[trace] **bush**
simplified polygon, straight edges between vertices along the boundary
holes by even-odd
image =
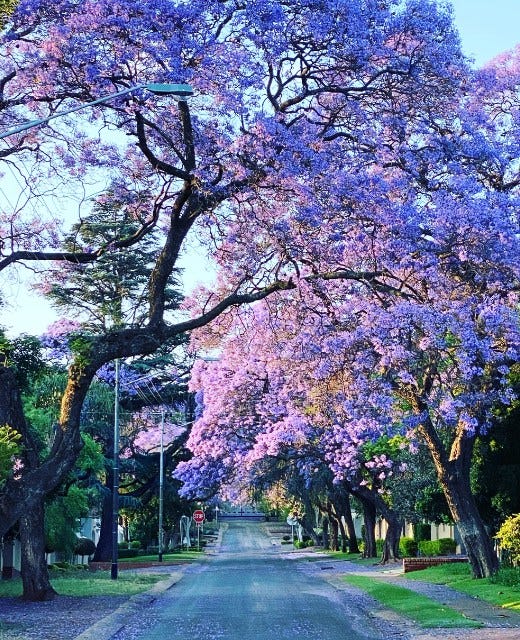
[[[141,542],[138,540],[134,540],[130,542],[129,541],[128,545],[130,549],[140,549],[141,547]]]
[[[312,547],[314,546],[314,542],[310,537],[309,539],[304,541],[306,547]]]
[[[289,535],[283,535],[282,538],[284,541],[289,541],[291,540],[291,536]]]
[[[83,537],[78,538],[74,547],[74,554],[81,556],[89,556],[93,554],[96,550],[96,546],[94,542],[89,538]]]
[[[456,541],[450,538],[443,538],[433,541],[422,541],[418,542],[421,555],[426,556],[438,556],[454,554],[456,551]]]
[[[450,555],[456,553],[456,540],[449,538],[442,538],[437,541],[439,544],[439,555]]]
[[[118,557],[121,558],[133,558],[138,556],[138,550],[136,549],[120,548],[118,551]]]
[[[436,556],[440,555],[440,550],[438,542],[439,541],[423,540],[418,542],[418,547],[419,551],[422,556]]]
[[[408,537],[402,537],[400,540],[400,552],[402,556],[407,557],[413,557],[417,555],[418,547],[416,540]]]
[[[498,540],[501,547],[509,552],[511,560],[515,565],[520,563],[520,513],[507,518],[501,526],[495,537]]]

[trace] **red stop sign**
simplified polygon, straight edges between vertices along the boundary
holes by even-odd
[[[193,518],[196,523],[200,524],[204,522],[205,518],[204,512],[201,510],[195,510],[193,514]]]

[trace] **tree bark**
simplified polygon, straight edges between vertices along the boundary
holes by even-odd
[[[53,599],[56,593],[50,582],[48,568],[45,557],[44,514],[43,498],[35,504],[31,510],[26,512],[20,519],[21,563],[21,571],[23,587],[23,599],[27,601],[47,601]]]
[[[100,535],[92,561],[97,562],[110,562],[112,558],[112,519],[113,515],[112,502],[112,493],[104,488],[103,492],[102,511],[101,516]],[[107,485],[111,482],[112,472],[107,470]]]
[[[368,558],[373,558],[377,557],[377,551],[375,534],[376,520],[376,510],[375,505],[367,500],[357,496],[361,501],[363,506],[364,526],[364,533],[363,537],[364,541],[364,546],[363,557]]]
[[[324,516],[322,522],[322,541],[324,549],[328,549],[329,547],[329,522],[328,517]]]
[[[340,518],[340,522],[342,526],[342,519],[344,520],[346,527],[346,533],[348,540],[349,553],[360,553],[352,513],[349,494],[348,490],[341,490],[338,494],[336,500],[335,499],[336,511]]]
[[[449,455],[444,445],[438,435],[430,419],[426,418],[418,429],[431,454],[439,481],[447,501],[453,519],[459,530],[475,578],[489,577],[495,574],[499,567],[499,562],[488,533],[476,506],[470,486],[470,471],[475,439],[475,435],[462,428],[456,434]]]
[[[403,523],[397,514],[393,510],[387,509],[383,515],[383,516],[387,523],[388,527],[383,547],[382,555],[380,560],[381,564],[385,564],[391,561],[397,561],[400,557],[399,545]]]

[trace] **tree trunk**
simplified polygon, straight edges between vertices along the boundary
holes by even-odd
[[[342,553],[347,553],[348,547],[348,539],[346,534],[345,527],[343,521],[341,517],[340,518],[339,516],[338,521],[339,530],[341,538],[341,547]]]
[[[338,522],[336,518],[332,517],[330,520],[331,524],[332,534],[330,540],[330,550],[334,551],[338,551],[339,547],[339,531]]]
[[[337,512],[340,518],[340,522],[342,525],[341,518],[344,520],[346,526],[347,532],[349,551],[351,553],[360,553],[354,524],[353,520],[349,494],[347,490],[343,490],[338,493],[337,499],[335,503]]]
[[[44,512],[43,498],[20,518],[21,562],[21,569],[23,588],[23,599],[27,601],[47,601],[53,599],[56,593],[50,582],[47,563],[45,557]]]
[[[382,514],[387,523],[388,527],[383,548],[380,564],[385,564],[390,561],[396,561],[400,558],[399,545],[403,524],[401,520],[393,510],[388,509]]]
[[[324,549],[328,549],[329,547],[329,521],[327,517],[325,516],[322,521],[322,542]]]
[[[314,527],[315,523],[314,516],[314,510],[310,500],[304,498],[303,501],[305,511],[301,519],[301,523],[305,532],[313,541],[315,545],[319,545],[319,541]]]
[[[112,504],[112,494],[105,486],[103,489],[103,496],[100,531],[100,535],[92,561],[97,562],[110,562],[112,558],[112,519],[113,515]],[[107,470],[107,484],[111,484],[112,471]]]
[[[499,567],[499,562],[488,533],[476,506],[469,484],[469,472],[467,482],[457,471],[458,464],[453,464],[454,473],[445,482],[439,478],[453,518],[458,527],[461,539],[464,545],[473,573],[476,578],[488,577],[494,575]]]
[[[467,432],[464,428],[460,427],[454,438],[449,455],[437,433],[432,422],[427,418],[419,427],[419,431],[431,454],[439,481],[447,501],[453,519],[459,530],[473,573],[476,578],[488,577],[494,575],[499,567],[499,562],[491,541],[475,503],[470,486],[470,471],[475,439],[475,435]],[[423,409],[422,405],[418,405],[418,411]]]
[[[376,509],[374,504],[365,499],[358,496],[361,501],[363,506],[364,526],[364,536],[363,534],[364,546],[363,557],[368,558],[373,558],[377,557],[377,551],[375,534],[376,520]]]
[[[342,505],[340,499],[339,492],[335,492],[331,497],[332,513],[334,521],[339,529],[339,533],[341,537],[341,549],[343,553],[347,553],[347,538],[342,518]],[[339,541],[338,543],[338,549],[339,547]]]

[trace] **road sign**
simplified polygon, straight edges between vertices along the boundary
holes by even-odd
[[[195,510],[193,514],[193,520],[194,520],[196,524],[201,524],[204,522],[205,518],[204,512],[201,510]]]

